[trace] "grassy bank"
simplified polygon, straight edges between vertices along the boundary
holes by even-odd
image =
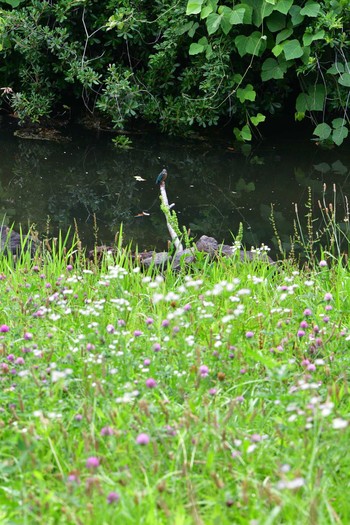
[[[103,261],[101,269],[67,265],[60,253],[43,263],[23,261],[14,268],[6,258],[0,259],[1,403],[0,520],[1,524],[172,524],[297,524],[349,523],[349,394],[348,390],[350,286],[349,270],[336,261],[319,263],[313,270],[300,270],[289,264],[276,266],[223,259],[212,263],[202,260],[188,272],[158,274],[140,272],[123,261]]]

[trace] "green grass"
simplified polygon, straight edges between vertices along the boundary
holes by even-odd
[[[40,259],[32,261],[25,255],[15,264],[8,258],[0,257],[0,324],[5,331],[0,333],[1,369],[0,524],[63,524],[171,524],[347,524],[350,520],[348,492],[350,465],[348,452],[350,407],[348,390],[350,285],[349,269],[333,258],[331,266],[301,270],[286,262],[276,266],[225,259],[212,262],[203,259],[188,272],[143,273],[130,265],[127,251],[115,262],[107,255],[100,268],[84,265],[82,255],[76,258],[76,246],[67,252],[63,236]],[[143,445],[136,443],[139,434],[147,434],[149,442]],[[87,458],[97,458],[97,467],[87,467]],[[107,502],[111,492],[119,494],[119,501]],[[74,255],[77,262],[67,267]]]

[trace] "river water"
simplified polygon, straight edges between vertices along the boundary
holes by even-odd
[[[324,151],[304,137],[273,134],[267,139],[242,152],[235,149],[228,137],[209,135],[194,139],[176,139],[149,132],[140,132],[132,135],[133,148],[128,150],[118,150],[112,143],[112,134],[73,128],[66,132],[70,142],[62,143],[15,138],[13,134],[14,124],[0,123],[0,218],[6,216],[5,222],[25,228],[33,222],[41,233],[46,231],[49,217],[50,233],[56,235],[59,228],[66,230],[77,221],[81,238],[87,246],[92,246],[94,239],[94,215],[98,224],[98,244],[111,243],[122,222],[125,241],[132,241],[142,249],[166,249],[168,236],[164,218],[159,206],[159,190],[155,184],[156,175],[166,166],[169,175],[166,185],[169,202],[174,202],[180,225],[186,225],[195,239],[204,233],[230,243],[242,222],[244,230],[244,242],[248,248],[264,243],[272,247],[277,245],[269,218],[272,204],[280,237],[287,248],[293,229],[295,203],[299,206],[301,220],[305,217],[308,188],[311,187],[314,210],[318,213],[317,201],[321,198],[326,184],[326,202],[333,200],[333,183],[337,187],[338,216],[343,220],[345,195],[350,194],[350,153],[347,147]]]

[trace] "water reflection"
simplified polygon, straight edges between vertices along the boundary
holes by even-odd
[[[41,233],[45,231],[49,215],[53,234],[59,228],[68,229],[76,218],[83,241],[91,245],[93,241],[93,215],[97,216],[99,243],[111,243],[122,221],[127,241],[132,239],[142,248],[164,248],[168,237],[163,216],[159,208],[158,189],[155,184],[155,177],[165,165],[168,170],[167,190],[170,202],[175,202],[180,222],[190,228],[193,235],[207,234],[229,242],[233,233],[237,233],[239,222],[243,223],[245,235],[244,240],[248,247],[263,242],[272,246],[274,235],[269,219],[272,203],[275,210],[275,218],[282,241],[287,246],[293,229],[294,203],[298,203],[301,210],[307,198],[307,188],[311,186],[316,210],[326,182],[331,191],[332,183],[337,183],[339,201],[343,207],[344,195],[349,189],[349,175],[350,157],[346,150],[323,151],[306,142],[269,140],[252,149],[247,148],[244,155],[228,148],[229,143],[223,140],[185,141],[144,133],[133,137],[133,150],[116,151],[109,134],[100,135],[76,129],[70,130],[72,142],[61,144],[13,138],[11,129],[3,127],[0,131],[0,215],[6,214],[7,222],[26,224],[34,222]]]

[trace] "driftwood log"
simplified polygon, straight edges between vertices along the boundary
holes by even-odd
[[[157,268],[162,268],[170,266],[174,270],[180,269],[182,265],[188,265],[195,262],[198,252],[206,253],[212,259],[223,257],[232,257],[237,255],[237,247],[230,245],[220,244],[215,238],[204,235],[195,243],[193,248],[186,249],[181,251],[176,251],[174,257],[166,252],[145,252],[138,254],[137,259],[141,267],[149,268],[152,265]],[[260,252],[239,250],[239,257],[241,262],[246,262],[255,260],[274,265],[274,261],[264,252]]]

